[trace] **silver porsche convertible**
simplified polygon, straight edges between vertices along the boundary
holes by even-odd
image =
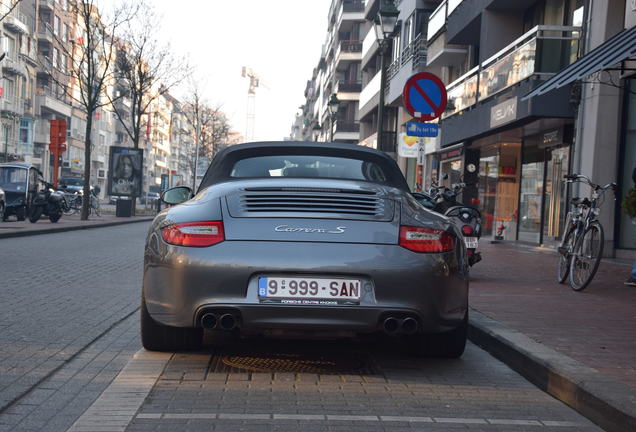
[[[195,196],[187,186],[166,190],[161,199],[170,206],[156,216],[146,240],[141,312],[141,332],[144,348],[161,351],[199,348],[204,329],[221,332],[234,332],[239,336],[262,335],[268,337],[353,337],[383,333],[404,339],[417,355],[457,357],[462,355],[466,341],[468,313],[468,264],[460,231],[448,219],[423,207],[413,196],[397,164],[383,152],[350,144],[303,142],[268,142],[237,145],[224,149],[213,159]]]

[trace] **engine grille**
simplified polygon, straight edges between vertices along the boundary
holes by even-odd
[[[373,191],[307,188],[289,188],[247,188],[234,200],[229,201],[231,215],[236,216],[250,217],[248,216],[277,217],[296,214],[301,215],[318,214],[326,216],[355,216],[367,219],[386,219],[388,210],[392,213],[392,209],[387,208],[386,201]]]

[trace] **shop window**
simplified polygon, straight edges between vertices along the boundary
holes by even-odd
[[[625,107],[626,111],[624,131],[624,137],[621,179],[621,196],[625,197],[629,190],[636,187],[632,178],[632,174],[636,168],[636,79],[627,80],[626,87],[632,91],[626,92],[627,102]],[[632,219],[621,210],[620,215],[620,229],[619,248],[636,249],[636,219]]]

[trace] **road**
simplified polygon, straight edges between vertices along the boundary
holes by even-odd
[[[567,406],[537,389],[512,370],[472,344],[458,361],[409,358],[403,346],[391,340],[353,342],[313,342],[223,339],[207,333],[205,347],[201,352],[167,354],[154,376],[132,357],[145,355],[139,344],[137,311],[142,268],[143,240],[148,224],[141,223],[107,228],[0,240],[0,272],[3,281],[0,294],[0,431],[44,430],[65,431],[80,418],[94,425],[85,430],[98,430],[110,425],[108,416],[83,414],[92,406],[95,410],[124,365],[150,379],[146,394],[134,390],[139,400],[137,407],[122,395],[122,412],[107,412],[113,422],[124,420],[124,429],[131,431],[165,430],[344,431],[470,430],[475,431],[589,431],[600,430]]]

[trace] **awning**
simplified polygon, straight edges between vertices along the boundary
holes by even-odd
[[[560,88],[589,75],[596,72],[610,68],[627,59],[636,55],[636,26],[622,31],[573,63],[540,85],[531,92],[524,96],[522,100],[543,94],[555,89]]]

